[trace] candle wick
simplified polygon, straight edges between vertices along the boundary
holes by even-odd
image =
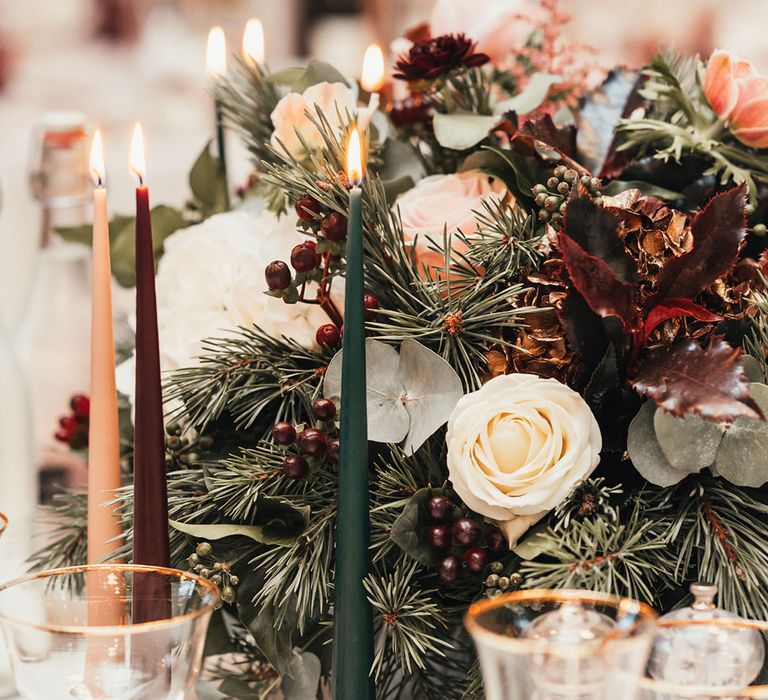
[[[139,184],[140,188],[144,186],[144,182],[143,177],[139,172],[138,176]]]
[[[103,188],[103,181],[101,176],[98,176],[97,179],[97,187],[101,188],[102,186]]]

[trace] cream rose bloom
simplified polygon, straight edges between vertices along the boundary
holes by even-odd
[[[565,499],[576,484],[588,476],[598,464],[602,441],[598,424],[588,406],[579,394],[555,379],[545,379],[529,374],[511,374],[495,377],[478,390],[464,396],[458,403],[448,423],[447,437],[449,477],[456,492],[471,509],[497,522],[512,546],[534,522]]]
[[[444,229],[450,234],[460,231],[470,239],[480,226],[475,212],[483,212],[483,203],[500,203],[506,194],[503,184],[497,180],[493,181],[480,171],[468,171],[464,173],[426,176],[396,200],[395,207],[399,211],[406,243],[415,243],[417,258],[424,264],[442,267],[444,263],[442,256],[430,250],[429,237],[438,244],[442,242]],[[452,250],[463,252],[467,245],[453,237]]]
[[[282,97],[271,114],[274,131],[271,137],[272,146],[280,149],[280,142],[290,154],[298,160],[302,160],[309,156],[311,151],[322,147],[323,141],[321,133],[307,115],[307,111],[314,116],[317,108],[321,110],[331,126],[340,130],[346,123],[346,114],[354,115],[357,111],[359,127],[365,128],[377,106],[375,102],[368,108],[357,108],[357,92],[341,82],[322,82],[309,87],[302,93],[291,92]],[[303,145],[301,139],[305,142],[308,149]]]

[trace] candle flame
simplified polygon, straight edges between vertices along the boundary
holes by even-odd
[[[130,156],[130,169],[138,178],[140,183],[143,183],[144,177],[146,173],[145,154],[143,133],[141,125],[138,121],[134,127],[131,143]]]
[[[93,176],[94,180],[98,186],[102,185],[105,178],[105,168],[101,133],[98,128],[94,134],[92,144],[90,158],[90,169]]]
[[[260,65],[264,63],[265,59],[265,43],[263,26],[261,22],[258,18],[252,18],[247,21],[244,31],[242,41],[242,52],[243,58],[251,60]]]
[[[215,79],[223,76],[226,72],[227,64],[226,53],[226,40],[224,30],[219,26],[213,26],[209,32],[207,42],[206,59],[208,74],[211,78]]]
[[[348,144],[347,153],[347,176],[351,185],[358,186],[362,183],[363,175],[362,151],[360,135],[356,126],[351,132]]]
[[[364,56],[361,77],[361,85],[366,92],[374,93],[379,91],[382,87],[385,78],[384,57],[381,47],[376,44],[370,44],[367,49]]]

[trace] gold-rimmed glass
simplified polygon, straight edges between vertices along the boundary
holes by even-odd
[[[192,700],[202,661],[202,655],[209,619],[219,600],[219,589],[209,581],[186,572],[160,567],[106,564],[55,569],[26,576],[0,586],[0,625],[6,641],[18,691],[29,700],[69,700],[73,698],[111,700]]]
[[[1,512],[0,513],[0,536],[3,534],[8,525],[8,519],[6,515]]]
[[[487,700],[633,700],[638,684],[645,668],[653,639],[656,612],[648,606],[631,599],[578,590],[528,590],[510,593],[473,604],[464,619],[477,647]],[[609,668],[623,670],[621,682],[617,682],[617,675],[608,672]]]

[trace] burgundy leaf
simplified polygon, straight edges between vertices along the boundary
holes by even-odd
[[[717,322],[722,320],[722,316],[711,312],[705,308],[687,299],[667,298],[662,303],[657,305],[649,312],[645,321],[643,332],[646,339],[657,326],[669,319],[681,316],[688,316],[704,322]]]
[[[632,281],[635,271],[635,265],[626,253],[625,246],[619,235],[620,221],[614,213],[596,204],[590,196],[574,192],[567,204],[564,219],[564,229],[568,236],[589,254],[601,258],[620,280]]]
[[[575,125],[559,126],[555,125],[549,113],[530,119],[524,122],[520,129],[521,133],[530,136],[536,140],[541,142],[572,158],[576,158],[576,129]]]
[[[693,221],[692,226],[693,246],[691,250],[666,262],[659,273],[657,291],[654,298],[660,302],[669,298],[694,298],[713,282],[727,273],[736,262],[741,245],[746,235],[745,207],[746,203],[746,185],[742,185],[719,194],[712,198]]]
[[[600,258],[590,255],[569,236],[561,231],[558,238],[558,246],[563,258],[569,275],[576,289],[584,298],[591,309],[600,316],[605,317],[613,316],[619,318],[626,332],[630,332],[637,322],[637,309],[634,303],[632,285],[617,278],[606,262]]]
[[[670,347],[654,351],[648,357],[637,374],[630,382],[637,392],[654,400],[657,405],[679,417],[689,413],[694,413],[708,420],[730,422],[739,417],[763,418],[762,412],[749,393],[749,382],[742,365],[742,350],[731,346],[720,338],[714,338],[707,348],[703,348],[693,340],[685,340]]]

